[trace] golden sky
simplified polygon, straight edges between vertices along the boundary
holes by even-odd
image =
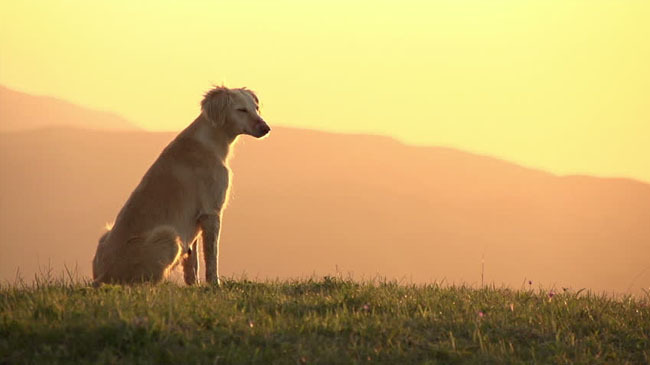
[[[631,177],[650,182],[650,0],[469,0],[335,1],[249,1],[8,1],[0,0],[0,84],[29,93],[51,95],[93,108],[114,111],[145,128],[155,130],[179,130],[195,118],[202,93],[213,84],[250,87],[261,96],[264,116],[271,124],[343,132],[356,132],[389,135],[411,144],[450,146],[499,157],[552,172]]]

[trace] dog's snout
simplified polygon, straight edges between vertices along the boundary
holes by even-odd
[[[260,136],[263,136],[269,133],[271,129],[268,125],[264,120],[260,119],[258,122],[257,129],[259,132]]]

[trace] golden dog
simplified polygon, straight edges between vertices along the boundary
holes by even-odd
[[[114,283],[158,282],[167,277],[172,268],[182,261],[185,281],[188,285],[199,283],[198,247],[202,241],[206,269],[206,282],[219,284],[218,265],[218,250],[222,211],[228,195],[230,173],[227,162],[230,147],[239,135],[245,134],[260,138],[269,133],[270,128],[259,114],[259,100],[253,92],[244,88],[232,89],[218,87],[206,93],[201,105],[201,114],[168,145],[146,173],[117,216],[113,227],[100,238],[93,262],[93,276],[95,284]]]

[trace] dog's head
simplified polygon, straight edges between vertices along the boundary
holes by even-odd
[[[222,128],[234,136],[242,134],[246,134],[259,138],[264,136],[269,133],[270,129],[267,123],[263,120],[259,114],[259,101],[254,92],[245,88],[229,89],[225,87],[216,87],[205,94],[205,96],[201,104],[203,115],[217,127]]]

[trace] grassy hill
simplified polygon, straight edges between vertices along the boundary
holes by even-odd
[[[96,289],[78,282],[41,279],[33,286],[5,285],[0,288],[0,363],[183,363],[187,364],[274,363],[300,364],[379,363],[395,364],[428,363],[432,364],[477,363],[485,364],[530,363],[637,364],[650,362],[650,307],[648,299],[618,298],[568,291],[557,293],[527,288],[517,291],[495,288],[472,289],[464,286],[406,285],[378,280],[362,283],[330,277],[316,280],[256,282],[228,279],[222,287],[179,287],[171,283],[157,286],[106,286]]]

